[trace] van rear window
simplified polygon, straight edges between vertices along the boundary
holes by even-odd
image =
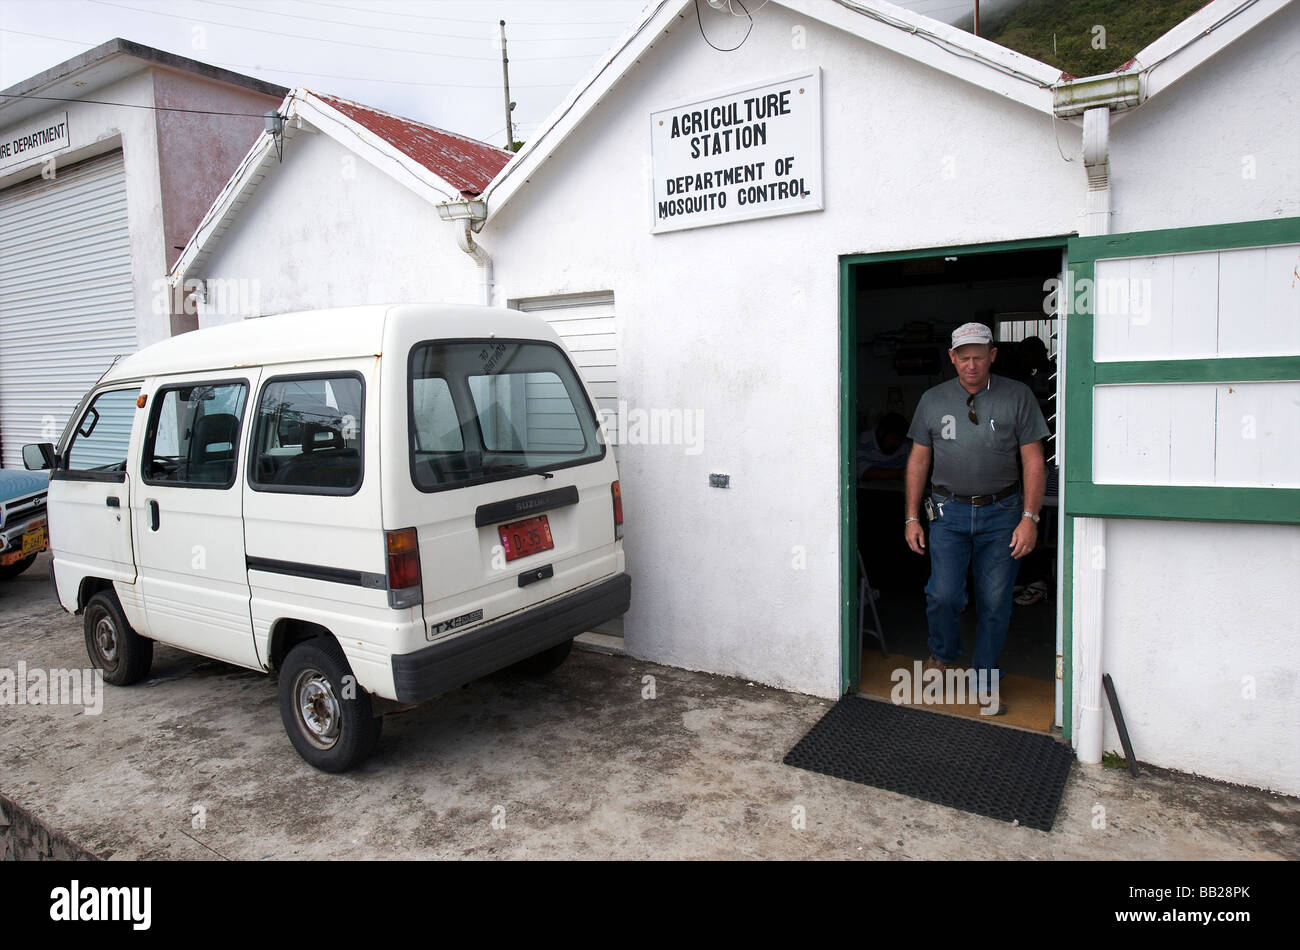
[[[537,341],[484,340],[475,342],[421,343],[413,347],[410,359],[411,467],[413,482],[425,492],[542,472],[603,459],[605,450],[593,409],[568,357],[554,344]]]

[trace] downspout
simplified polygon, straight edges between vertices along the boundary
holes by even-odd
[[[1074,739],[1078,761],[1094,764],[1101,763],[1104,739],[1102,676],[1103,626],[1106,577],[1105,520],[1082,516],[1075,521],[1073,561],[1073,646],[1078,661],[1075,671],[1079,709],[1078,729]],[[1109,158],[1109,123],[1111,111],[1119,112],[1137,106],[1141,101],[1139,74],[1115,73],[1065,82],[1054,88],[1054,112],[1056,117],[1083,117],[1082,150],[1087,189],[1084,221],[1080,236],[1093,236],[1111,233],[1111,202]],[[1073,716],[1073,710],[1063,710],[1063,714]]]
[[[486,306],[492,306],[493,290],[493,265],[492,258],[481,245],[475,242],[471,224],[456,222],[456,238],[458,246],[474,260],[479,270],[479,278],[481,302]]]
[[[1104,637],[1103,621],[1106,580],[1106,520],[1099,518],[1079,518],[1076,524],[1074,559],[1075,570],[1074,623],[1076,654],[1078,658],[1079,722],[1076,755],[1082,763],[1099,764],[1102,759],[1105,726],[1102,705],[1102,661]],[[1087,180],[1086,207],[1083,234],[1090,236],[1110,233],[1109,122],[1110,110],[1107,105],[1085,110],[1082,141],[1084,166]]]
[[[1086,109],[1083,115],[1084,122],[1082,140],[1083,158],[1087,181],[1087,198],[1085,222],[1082,235],[1092,236],[1110,233],[1109,128],[1110,109],[1103,106]]]
[[[474,233],[482,227],[486,217],[486,202],[473,198],[466,198],[461,200],[442,203],[436,206],[441,219],[451,223],[455,230],[457,246],[474,260],[479,272],[480,299],[483,305],[492,306],[494,285],[492,258],[484,248],[474,240]]]

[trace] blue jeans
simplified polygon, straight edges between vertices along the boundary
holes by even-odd
[[[1011,556],[1011,536],[1022,518],[1023,500],[1021,492],[979,508],[934,494],[935,509],[942,502],[942,515],[931,522],[928,545],[932,572],[926,587],[929,650],[936,659],[952,664],[961,658],[960,617],[967,601],[966,586],[967,568],[973,566],[977,618],[976,637],[971,670],[988,672],[992,683],[1002,676],[998,661],[1006,638],[1012,610],[1014,586],[1019,562]]]

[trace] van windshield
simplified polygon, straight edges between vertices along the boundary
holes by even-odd
[[[537,341],[488,340],[471,342],[417,344],[411,351],[409,381],[411,472],[417,489],[432,491],[542,472],[598,460],[606,453],[593,410],[568,358],[553,344]]]

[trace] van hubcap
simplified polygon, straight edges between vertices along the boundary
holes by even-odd
[[[294,693],[305,736],[318,748],[327,749],[333,746],[338,738],[341,722],[341,708],[328,678],[318,670],[309,669],[300,672],[295,682]]]
[[[118,651],[118,635],[111,618],[105,614],[96,621],[93,630],[93,634],[97,649],[106,668],[116,667]]]

